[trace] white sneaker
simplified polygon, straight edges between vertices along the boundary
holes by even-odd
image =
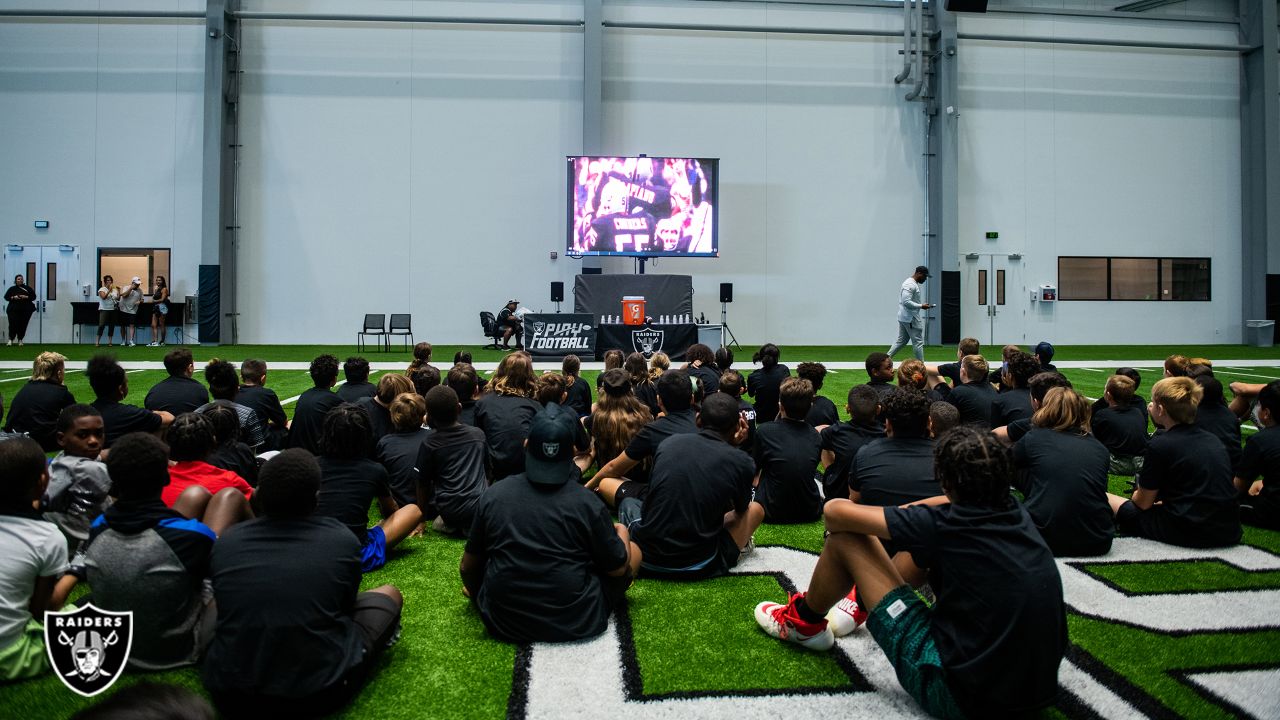
[[[13,343],[11,339],[6,342],[7,347],[8,346],[12,346]]]
[[[851,591],[848,596],[840,600],[827,614],[828,625],[836,637],[843,637],[851,633],[866,622],[868,614],[854,599],[854,591]]]
[[[146,347],[157,347],[158,345],[159,344],[153,341],[147,344]]]
[[[767,601],[759,603],[755,609],[755,618],[761,629],[771,636],[786,641],[795,643],[812,650],[823,651],[828,650],[834,645],[835,637],[827,622],[823,622],[820,626],[804,623],[794,611],[793,606],[802,595],[796,594],[787,605]]]

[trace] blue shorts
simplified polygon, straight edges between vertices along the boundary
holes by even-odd
[[[366,541],[362,548],[362,572],[369,572],[380,568],[385,565],[387,551],[385,534],[381,526],[375,526],[366,530]]]

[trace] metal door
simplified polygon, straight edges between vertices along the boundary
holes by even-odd
[[[25,337],[25,343],[68,343],[72,341],[72,301],[86,300],[79,278],[79,248],[71,245],[43,246],[7,245],[5,249],[5,288],[9,287],[16,275],[23,275],[26,283],[36,291],[36,312],[32,315]],[[6,340],[10,337],[6,322]]]
[[[1030,301],[1021,280],[1022,260],[1021,254],[981,253],[962,254],[961,261],[963,268],[961,330],[963,336],[976,338],[986,346],[994,347],[1010,343],[1022,343],[1025,338],[1025,314]]]

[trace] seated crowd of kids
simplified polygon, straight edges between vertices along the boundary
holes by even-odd
[[[129,377],[112,356],[96,355],[86,366],[93,402],[79,403],[64,386],[65,357],[45,351],[9,408],[0,449],[0,682],[48,672],[41,621],[84,583],[78,602],[136,614],[130,666],[156,671],[196,664],[215,705],[227,716],[314,715],[332,711],[358,693],[382,651],[398,640],[403,596],[389,584],[360,593],[361,577],[392,560],[388,550],[425,526],[466,540],[459,572],[462,589],[492,637],[513,643],[573,641],[600,634],[636,576],[693,581],[724,575],[754,551],[753,534],[762,523],[823,523],[826,540],[806,592],[756,606],[755,618],[766,634],[821,651],[865,623],[906,689],[926,711],[941,717],[1006,716],[1052,705],[1068,633],[1056,557],[1104,556],[1118,533],[1189,547],[1224,547],[1241,540],[1241,522],[1280,529],[1280,383],[1230,385],[1230,403],[1208,360],[1172,356],[1144,402],[1138,371],[1120,367],[1092,404],[1054,367],[1048,342],[1029,353],[1007,345],[999,369],[988,364],[976,340],[964,339],[953,363],[934,366],[877,352],[866,357],[867,382],[849,389],[842,413],[820,391],[828,371],[821,363],[800,363],[794,377],[773,343],[760,348],[749,374],[733,369],[733,352],[694,345],[679,368],[666,355],[608,352],[593,395],[576,356],[564,357],[561,373],[536,374],[528,353],[509,353],[486,381],[462,352],[446,372],[431,365],[431,344],[418,343],[411,367],[370,380],[369,362],[357,357],[341,365],[332,354],[316,357],[291,421],[269,386],[265,361],[211,361],[199,383],[190,350],[177,348],[164,357],[169,377],[151,388],[142,407],[126,404]],[[1130,497],[1108,494],[1108,475],[1133,476]],[[1252,420],[1259,431],[1241,442],[1241,420]]]

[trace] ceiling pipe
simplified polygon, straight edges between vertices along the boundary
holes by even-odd
[[[916,66],[915,72],[916,76],[914,88],[904,97],[908,101],[913,101],[919,97],[923,89],[925,80],[924,63],[924,11],[923,6],[924,0],[917,0],[917,12],[916,17],[917,29],[916,52],[915,56]]]
[[[62,18],[73,19],[112,19],[116,18],[129,19],[205,19],[205,13],[201,11],[168,11],[158,10],[154,11],[130,10],[74,10],[40,9],[25,10],[21,9],[0,9],[0,17]]]
[[[1083,45],[1181,50],[1210,51],[1244,53],[1253,50],[1252,46],[1237,44],[1192,43],[1113,39],[1097,39],[1073,37],[995,35],[974,33],[958,33],[957,38],[964,40],[971,40],[1001,42]]]

